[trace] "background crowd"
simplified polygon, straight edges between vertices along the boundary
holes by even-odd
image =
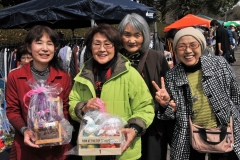
[[[14,53],[16,57],[16,68],[10,71],[5,82],[6,87],[7,116],[16,131],[9,158],[7,156],[3,158],[24,160],[33,159],[60,159],[113,160],[134,160],[138,159],[145,160],[167,160],[167,150],[170,145],[170,159],[175,160],[189,160],[205,159],[206,153],[200,153],[190,145],[189,126],[189,115],[193,122],[203,127],[216,127],[229,123],[229,116],[233,117],[234,129],[234,142],[233,151],[227,153],[209,154],[210,160],[236,160],[240,158],[240,129],[239,125],[240,117],[239,109],[240,99],[240,87],[231,64],[235,62],[234,52],[239,44],[239,29],[232,25],[225,28],[216,20],[210,21],[211,28],[195,27],[189,27],[181,29],[173,29],[167,32],[164,41],[164,50],[151,50],[151,32],[145,19],[140,15],[133,13],[126,15],[116,28],[107,24],[101,24],[90,29],[82,41],[83,46],[66,44],[60,47],[58,39],[59,35],[49,27],[39,25],[32,28],[28,33],[24,45],[19,47]],[[61,84],[63,91],[59,95],[63,100],[63,108],[64,116],[76,128],[70,144],[48,147],[40,147],[34,143],[36,139],[33,133],[27,126],[27,109],[23,100],[24,95],[31,89],[26,82],[32,79],[42,79],[48,82]],[[123,153],[119,156],[66,156],[65,153],[76,145],[79,126],[85,113],[94,110],[99,110],[99,103],[106,105],[109,113],[123,117],[128,123],[121,131],[126,136],[126,142],[123,148]]]

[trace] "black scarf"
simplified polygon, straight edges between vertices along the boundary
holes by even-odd
[[[95,86],[96,96],[99,97],[100,97],[103,84],[111,77],[113,69],[115,65],[117,58],[116,54],[110,61],[105,64],[99,64],[97,61],[93,60],[94,76]]]
[[[201,69],[201,64],[200,57],[198,63],[192,66],[186,66],[183,62],[182,64],[184,68],[185,72],[193,73],[194,72]]]
[[[121,52],[124,56],[128,58],[131,63],[131,67],[132,65],[134,68],[138,68],[137,67],[143,54],[139,52],[133,53],[129,53],[124,49],[122,49]]]

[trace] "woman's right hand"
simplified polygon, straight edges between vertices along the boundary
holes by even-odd
[[[82,111],[85,113],[89,111],[95,110],[99,110],[101,107],[105,107],[105,104],[101,99],[97,98],[90,98],[92,99],[88,100],[87,104],[82,108]]]
[[[159,103],[162,107],[166,107],[169,103],[170,99],[170,97],[168,93],[165,88],[164,78],[162,76],[161,78],[161,82],[160,80],[161,88],[157,85],[155,81],[152,81],[153,86],[154,86],[157,91],[155,97],[155,98]]]
[[[155,81],[152,81],[153,86],[154,86],[157,91],[155,97],[155,98],[159,103],[162,107],[167,107],[169,104],[172,108],[173,112],[176,112],[176,104],[174,100],[170,100],[170,97],[168,93],[165,88],[164,78],[162,76],[161,78],[161,82],[160,80],[161,88],[159,88],[159,87],[156,83]]]
[[[39,146],[35,144],[34,144],[36,140],[36,138],[33,131],[29,129],[28,128],[25,132],[24,130],[24,141],[25,145],[31,146],[29,147],[39,148]]]

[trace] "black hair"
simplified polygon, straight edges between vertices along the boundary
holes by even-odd
[[[165,35],[166,39],[170,39],[168,38],[174,39],[175,35],[178,31],[178,29],[172,28],[174,29],[170,29]]]
[[[26,45],[22,45],[17,48],[16,56],[16,60],[20,62],[21,61],[21,57],[24,55],[28,54],[31,55],[31,54],[27,49]]]
[[[213,20],[210,22],[210,26],[216,26],[214,25],[220,26],[220,24],[217,20]]]
[[[56,32],[50,28],[46,26],[41,25],[37,25],[33,27],[32,27],[28,33],[25,39],[25,41],[26,47],[30,47],[33,41],[37,41],[41,39],[41,37],[45,34],[47,34],[53,43],[54,44],[54,48],[56,48],[58,41],[59,37],[57,33],[58,32]],[[64,70],[62,66],[62,62],[60,58],[58,56],[56,52],[55,53],[52,60],[49,62],[49,66],[51,66],[56,69]]]
[[[96,33],[100,33],[106,36],[106,37],[110,42],[114,44],[115,52],[115,53],[119,52],[119,51],[121,47],[121,39],[120,34],[117,29],[112,26],[108,24],[101,24],[98,26],[96,26],[90,29],[86,35],[85,38],[86,50],[91,53],[93,51],[91,50],[93,38]]]

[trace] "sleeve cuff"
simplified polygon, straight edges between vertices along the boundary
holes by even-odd
[[[82,108],[88,103],[85,101],[83,102],[79,102],[77,103],[75,108],[74,111],[76,115],[79,119],[82,119],[84,114],[84,111],[83,113]]]
[[[24,132],[29,128],[25,126],[20,129],[20,133],[24,136]]]
[[[172,108],[169,104],[168,106],[163,114],[158,115],[158,118],[159,116],[161,120],[168,120],[175,119],[175,112],[173,112]]]
[[[139,136],[143,135],[146,131],[146,125],[144,121],[140,118],[131,118],[133,119],[129,119],[128,122],[128,124],[124,127],[127,128],[131,128],[132,125],[137,131],[139,129],[137,127],[141,128],[140,129],[139,131],[141,132],[138,132],[138,136]],[[133,126],[137,126],[136,128]]]
[[[139,132],[140,134],[142,132],[142,128],[140,127],[136,124],[132,124],[131,123],[130,128],[134,128],[134,129],[136,132],[136,136],[139,136]]]

